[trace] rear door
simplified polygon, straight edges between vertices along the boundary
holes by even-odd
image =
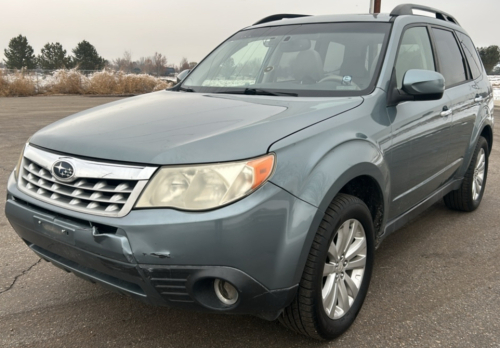
[[[453,164],[455,171],[463,164],[464,156],[469,145],[476,119],[482,104],[482,100],[480,88],[473,78],[478,78],[478,72],[480,71],[473,66],[469,68],[464,48],[460,42],[459,38],[454,31],[440,27],[433,27],[432,32],[439,62],[439,71],[445,77],[446,85],[445,95],[450,101],[450,108],[452,112],[451,121],[451,144],[448,156],[448,162]]]

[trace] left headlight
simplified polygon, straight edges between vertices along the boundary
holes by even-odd
[[[207,165],[166,167],[160,168],[149,183],[136,204],[136,208],[169,207],[185,210],[197,211],[211,209],[226,205],[252,193],[268,180],[274,170],[275,160],[274,153],[251,160]]]

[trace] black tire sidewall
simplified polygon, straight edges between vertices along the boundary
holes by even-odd
[[[330,229],[328,231],[328,243],[321,245],[320,249],[319,260],[325,260],[318,263],[318,268],[315,273],[316,275],[314,292],[317,300],[315,306],[318,322],[318,333],[325,339],[332,339],[337,337],[347,330],[353,323],[362,306],[367,293],[372,273],[374,257],[374,230],[370,212],[367,207],[363,202],[359,201],[357,203],[347,206],[335,217]],[[322,274],[324,265],[326,261],[328,249],[336,233],[342,223],[350,219],[356,219],[362,224],[365,231],[367,242],[367,261],[362,283],[359,290],[358,295],[353,304],[346,314],[341,318],[334,320],[328,317],[323,307],[322,298],[322,292],[323,278]]]
[[[485,153],[485,170],[483,183],[480,194],[477,200],[473,200],[472,189],[472,182],[469,183],[467,195],[469,197],[472,210],[474,210],[478,208],[482,200],[485,191],[487,180],[488,169],[489,159],[489,153],[488,144],[485,138],[480,137],[476,146],[474,153],[469,169],[471,172],[469,177],[473,182],[474,178],[474,172],[480,150],[482,148]]]

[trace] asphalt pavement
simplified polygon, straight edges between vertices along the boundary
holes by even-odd
[[[118,99],[109,97],[53,96],[54,97],[0,98],[0,347],[267,347],[500,347],[500,132],[497,115],[495,143],[491,156],[486,192],[480,208],[471,214],[449,211],[442,202],[436,204],[420,217],[386,239],[376,254],[376,263],[368,296],[356,322],[346,334],[332,342],[319,342],[305,338],[286,330],[276,322],[269,322],[253,317],[199,313],[149,306],[91,284],[40,260],[17,236],[4,215],[4,199],[7,179],[16,163],[23,144],[34,132],[46,125],[72,113]]]

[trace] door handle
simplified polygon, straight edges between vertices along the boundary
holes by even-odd
[[[476,102],[481,102],[483,99],[483,97],[478,95],[477,94],[474,100]]]
[[[442,110],[441,115],[442,117],[446,117],[452,115],[453,111],[446,106],[444,107],[443,108],[443,112]]]

